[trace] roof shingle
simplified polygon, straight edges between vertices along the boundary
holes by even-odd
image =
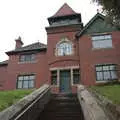
[[[0,66],[7,65],[8,65],[8,60],[2,62],[0,62]]]
[[[43,44],[44,43],[36,42],[38,43],[34,43],[20,48],[17,48],[14,50],[6,52],[6,54],[10,54],[22,52],[28,51],[32,51],[43,50],[47,49],[47,45]]]
[[[77,14],[66,2],[55,14],[56,15],[51,16],[53,17],[66,16],[70,15]]]

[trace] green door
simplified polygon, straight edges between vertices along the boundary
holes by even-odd
[[[67,93],[71,92],[70,86],[71,88],[70,84],[71,78],[70,74],[70,70],[62,70],[64,71],[60,71],[60,92],[64,92]]]

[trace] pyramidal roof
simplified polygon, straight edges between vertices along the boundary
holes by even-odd
[[[52,16],[53,17],[65,16],[69,15],[78,14],[66,3]]]

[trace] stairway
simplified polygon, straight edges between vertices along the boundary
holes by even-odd
[[[84,120],[83,117],[83,116],[79,102],[77,98],[77,95],[73,94],[75,95],[71,94],[59,94],[55,95],[52,95],[52,99],[50,101],[46,106],[43,112],[41,112],[40,117],[36,120]]]

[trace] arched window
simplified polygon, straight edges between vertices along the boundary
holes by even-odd
[[[57,44],[56,49],[56,55],[59,56],[72,55],[73,51],[72,42],[70,41],[66,38],[63,39]]]

